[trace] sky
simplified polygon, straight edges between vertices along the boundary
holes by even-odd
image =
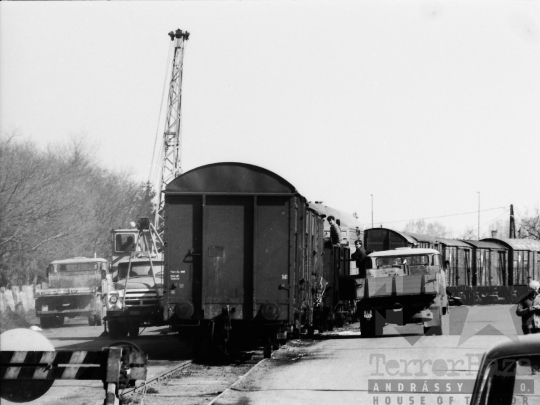
[[[479,200],[481,232],[486,236],[495,221],[508,219],[508,206],[513,203],[518,217],[540,206],[539,155],[540,131],[540,2],[526,2],[435,1],[283,2],[0,2],[0,130],[4,135],[15,133],[42,146],[66,144],[71,137],[84,135],[100,163],[111,169],[128,171],[135,182],[149,180],[155,139],[163,134],[162,104],[170,43],[167,33],[178,28],[191,32],[185,48],[182,94],[182,165],[184,172],[209,163],[232,161],[256,164],[279,174],[293,184],[309,201],[318,201],[350,213],[356,212],[366,228],[371,227],[372,207],[374,224],[401,230],[411,218],[442,222],[458,238],[468,227],[477,231]]]

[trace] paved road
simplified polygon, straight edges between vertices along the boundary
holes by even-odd
[[[399,328],[385,326],[383,338],[361,339],[357,334],[349,332],[336,336],[324,338],[313,346],[297,353],[297,359],[267,361],[232,390],[221,396],[215,405],[242,404],[409,404],[438,404],[463,405],[468,404],[470,394],[466,392],[475,377],[482,354],[492,345],[510,339],[519,339],[515,326],[518,320],[512,314],[512,306],[490,306],[453,309],[452,336],[421,336],[422,327],[416,325]],[[517,396],[515,404],[540,404],[540,395],[525,398]],[[388,380],[395,380],[391,389],[397,392],[401,382],[402,393],[385,393]],[[376,389],[374,384],[377,379],[387,380],[376,385],[379,391],[369,392],[368,388]],[[536,380],[535,393],[540,392],[540,381]],[[444,393],[449,382],[451,389],[458,392]],[[467,380],[460,387],[457,380]],[[434,382],[428,380],[437,380],[439,393]],[[403,392],[415,389],[415,394]]]
[[[234,404],[372,404],[376,405],[397,404],[432,404],[467,405],[467,386],[461,386],[462,392],[448,393],[435,393],[434,384],[427,386],[427,392],[407,393],[385,393],[386,385],[378,385],[379,392],[368,392],[369,384],[378,379],[394,379],[396,384],[415,383],[414,389],[421,392],[424,381],[435,380],[454,383],[453,389],[459,389],[456,380],[463,379],[473,382],[482,353],[495,343],[519,338],[520,330],[514,306],[491,306],[452,308],[450,330],[452,335],[438,337],[422,336],[422,326],[415,325],[403,327],[385,326],[383,338],[362,339],[357,328],[337,334],[327,334],[314,341],[294,341],[277,352],[273,360],[265,361],[230,391],[226,391],[216,402],[217,405]],[[149,328],[136,342],[150,357],[150,376],[165,370],[177,361],[189,358],[189,350],[172,336],[166,336],[167,328]],[[103,328],[85,326],[84,321],[70,320],[64,328],[42,331],[57,349],[97,350],[110,345],[113,341],[102,335]],[[34,403],[49,405],[61,403],[88,404],[102,404],[103,388],[99,382],[57,381],[48,393]],[[528,398],[528,405],[540,404],[540,397]],[[536,381],[535,392],[540,392],[540,383]],[[518,397],[516,405],[524,404],[522,398]],[[153,403],[152,398],[147,396],[145,403]],[[175,393],[170,393],[172,402]]]

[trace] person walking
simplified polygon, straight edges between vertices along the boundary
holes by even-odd
[[[531,292],[521,299],[518,303],[518,307],[515,313],[522,318],[522,329],[524,334],[531,334],[540,333],[540,296],[539,292],[540,286],[540,282],[536,280],[531,280],[529,284],[529,288]]]

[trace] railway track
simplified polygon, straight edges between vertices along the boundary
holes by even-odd
[[[152,377],[145,382],[134,387],[123,390],[120,395],[124,403],[135,404],[161,405],[166,404],[181,403],[185,405],[199,405],[213,403],[224,393],[239,381],[264,360],[262,350],[238,353],[230,362],[223,364],[211,364],[197,363],[193,361],[183,361]]]

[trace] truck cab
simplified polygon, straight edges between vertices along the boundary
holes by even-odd
[[[106,306],[110,334],[114,337],[126,337],[128,333],[132,337],[138,336],[138,331],[141,326],[155,326],[163,323],[162,309],[163,305],[163,260],[162,256],[150,257],[134,252],[134,257],[122,258],[117,264],[117,272],[113,279],[114,287],[107,295]]]
[[[147,218],[140,218],[137,228],[112,230],[112,263],[113,268],[110,276],[108,292],[104,298],[107,314],[106,318],[110,334],[113,338],[130,336],[137,337],[141,326],[157,326],[165,324],[163,317],[163,253],[159,252],[156,241],[157,237]]]
[[[110,265],[106,259],[100,258],[92,258],[77,257],[69,259],[52,261],[46,270],[48,282],[40,289],[36,289],[35,299],[36,316],[40,318],[40,323],[43,328],[63,325],[65,317],[73,318],[77,316],[86,316],[90,326],[101,325],[102,313],[101,296],[103,292],[103,282],[109,273]]]

